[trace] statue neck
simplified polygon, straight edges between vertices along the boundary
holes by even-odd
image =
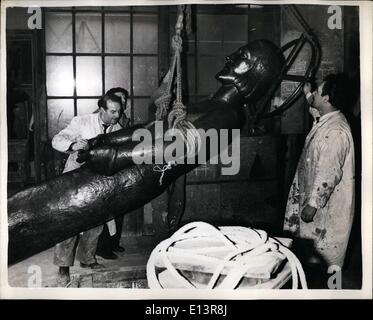
[[[217,101],[229,104],[234,104],[241,103],[245,102],[241,95],[238,91],[236,87],[232,85],[233,86],[221,86],[213,96],[212,99]]]

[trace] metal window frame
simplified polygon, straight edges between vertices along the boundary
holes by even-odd
[[[194,83],[193,94],[189,93],[188,99],[196,103],[201,99],[208,97],[208,95],[202,94],[199,93],[198,86],[199,71],[198,64],[199,66],[200,57],[222,57],[226,55],[220,53],[214,54],[199,53],[198,46],[198,34],[197,30],[198,28],[197,21],[196,17],[196,29],[194,43],[194,52],[186,55],[194,57],[195,72],[194,73]],[[196,8],[195,7],[196,14],[219,16],[230,15],[246,16],[249,20],[250,10],[250,5],[248,5],[246,9],[241,12],[231,12],[224,10],[221,12],[199,12],[198,4]],[[247,29],[247,41],[249,41],[249,33]]]
[[[61,53],[45,52],[45,57],[50,56],[69,56],[73,57],[73,75],[76,80],[76,57],[81,56],[101,57],[101,72],[102,94],[105,94],[105,57],[130,57],[130,80],[129,97],[131,121],[133,125],[134,119],[134,103],[136,99],[149,99],[151,96],[139,95],[134,95],[134,77],[133,73],[134,69],[134,57],[158,57],[158,65],[163,57],[160,57],[159,52],[152,54],[133,53],[133,48],[134,44],[133,42],[134,16],[138,14],[156,16],[158,25],[160,16],[160,7],[154,6],[154,11],[136,11],[132,5],[122,10],[112,10],[108,7],[103,6],[90,9],[80,9],[79,7],[57,8],[45,8],[45,13],[51,13],[60,12],[72,14],[72,52],[68,53]],[[99,13],[101,16],[101,52],[95,53],[76,53],[76,13]],[[105,49],[105,20],[106,14],[129,14],[130,20],[130,51],[127,53],[107,53]],[[224,54],[200,54],[198,48],[198,34],[196,30],[195,39],[193,40],[194,52],[186,55],[194,57],[195,72],[194,73],[194,85],[191,91],[188,95],[189,102],[195,102],[208,96],[204,94],[200,94],[198,89],[199,65],[200,57],[213,57],[224,56]],[[52,99],[73,99],[74,103],[74,115],[77,115],[77,99],[99,99],[101,96],[78,96],[76,90],[76,86],[74,86],[74,91],[72,96],[46,96],[47,100]],[[221,12],[200,12],[197,4],[196,11],[197,14],[205,14],[218,16],[225,15],[247,15],[249,19],[250,5],[242,12],[227,12],[224,10]],[[174,13],[171,8],[169,11],[170,16]],[[249,33],[247,30],[247,40],[249,40]],[[158,33],[158,44],[160,40]],[[158,67],[158,77],[160,71]]]
[[[134,37],[133,33],[134,25],[134,16],[139,15],[157,16],[157,24],[159,24],[159,7],[155,7],[154,11],[135,11],[132,5],[128,9],[118,10],[110,10],[110,7],[98,7],[91,10],[89,9],[79,9],[79,7],[57,8],[44,8],[44,13],[71,13],[72,21],[72,52],[67,53],[55,52],[57,53],[44,51],[44,62],[47,56],[68,56],[73,58],[73,76],[75,80],[77,74],[76,65],[76,58],[82,56],[97,57],[101,57],[101,72],[102,94],[105,94],[105,57],[130,57],[130,81],[129,96],[131,124],[134,125],[134,101],[137,99],[148,99],[152,96],[146,95],[134,95],[134,77],[133,73],[134,69],[134,58],[139,57],[157,57],[159,61],[159,52],[146,54],[138,53],[134,53]],[[80,53],[76,52],[76,13],[97,13],[101,15],[101,52],[95,53]],[[107,14],[129,14],[130,20],[130,51],[127,53],[106,53],[105,46],[105,18]],[[73,99],[74,103],[74,116],[78,115],[77,104],[77,99],[98,99],[102,96],[83,96],[77,94],[76,86],[74,86],[73,95],[71,96],[54,96],[50,95],[46,92],[47,107],[49,99]],[[47,130],[48,132],[48,120],[47,122]],[[49,131],[46,135],[49,136]],[[159,76],[159,69],[158,71],[158,78]]]

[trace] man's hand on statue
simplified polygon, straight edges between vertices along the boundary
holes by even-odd
[[[84,150],[88,150],[90,146],[88,140],[84,139],[78,139],[71,147],[71,148],[73,151]]]
[[[94,148],[105,145],[106,143],[106,134],[100,134],[94,138],[90,139],[89,142],[91,148]]]
[[[317,209],[309,205],[307,205],[303,210],[301,214],[301,219],[305,222],[307,223],[312,222],[317,210]]]

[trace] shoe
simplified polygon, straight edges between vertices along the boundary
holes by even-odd
[[[125,250],[126,249],[121,246],[117,246],[112,249],[114,252],[124,252]]]
[[[118,258],[117,255],[112,252],[108,253],[96,253],[96,255],[108,260],[114,260]]]
[[[68,274],[63,274],[59,273],[57,277],[56,284],[57,282],[57,287],[68,287],[68,286],[71,282],[70,275]]]
[[[89,264],[81,263],[80,262],[80,266],[83,268],[85,268],[98,269],[105,268],[105,266],[96,262],[94,263]]]

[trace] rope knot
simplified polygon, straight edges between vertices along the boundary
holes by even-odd
[[[182,39],[181,34],[183,27],[184,9],[185,9],[184,5],[179,6],[177,23],[175,28],[176,32],[172,38],[171,45],[174,51],[174,55],[172,64],[167,74],[167,79],[163,79],[166,86],[164,94],[164,96],[154,101],[157,108],[156,113],[156,120],[164,120],[169,109],[170,102],[172,98],[172,86],[174,82],[174,76],[176,72],[175,84],[176,90],[176,98],[171,111],[168,116],[168,120],[169,128],[174,128],[178,124],[184,120],[186,120],[186,108],[182,102],[182,79],[181,56],[183,40]],[[167,92],[167,96],[165,96]]]
[[[181,102],[179,101],[175,101],[173,105],[173,107],[168,116],[168,122],[169,128],[173,128],[173,127],[177,126],[177,124],[186,119],[186,109],[185,105]]]
[[[183,112],[186,110],[186,106],[180,101],[175,101],[173,105],[173,109],[178,111]]]
[[[174,51],[175,52],[182,52],[182,39],[180,35],[176,34],[172,37],[172,42],[171,44]]]
[[[164,94],[155,100],[155,102],[154,102],[157,107],[156,112],[156,119],[159,120],[163,120],[166,116],[168,112],[169,107],[172,97],[173,96],[169,93],[166,93]]]
[[[176,163],[172,161],[171,161],[164,165],[162,166],[164,167],[159,166],[155,166],[153,169],[153,171],[157,172],[161,172],[161,175],[159,180],[159,184],[162,185],[162,182],[165,172],[166,171],[172,168],[173,165],[176,165]]]

